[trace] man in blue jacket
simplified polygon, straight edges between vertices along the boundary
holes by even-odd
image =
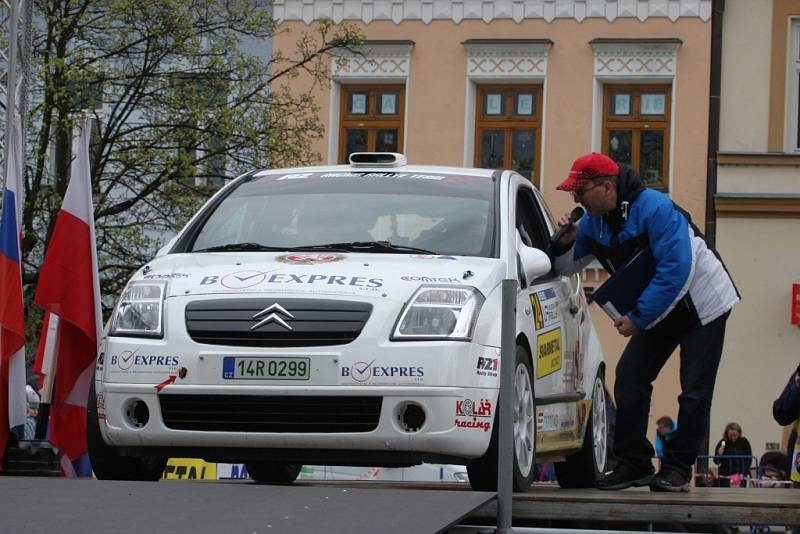
[[[630,339],[617,365],[615,388],[617,414],[614,452],[620,459],[618,466],[597,483],[600,489],[614,490],[647,485],[654,491],[689,491],[692,468],[707,431],[715,379],[722,352],[726,320],[731,309],[741,298],[716,252],[708,247],[701,232],[692,224],[688,214],[678,207],[664,194],[644,187],[636,172],[626,165],[619,165],[605,155],[592,153],[579,157],[558,189],[569,192],[587,211],[578,223],[570,223],[566,213],[559,221],[562,226],[570,224],[570,228],[553,248],[557,272],[564,274],[577,273],[595,257],[610,274],[638,251],[648,248],[655,260],[655,274],[631,312],[615,321],[614,325],[620,334]],[[659,473],[655,477],[652,462],[654,451],[646,436],[653,382],[672,353],[680,345],[680,384],[678,429],[664,447],[664,456]]]

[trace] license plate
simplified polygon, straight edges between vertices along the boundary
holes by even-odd
[[[276,358],[254,357],[223,357],[223,379],[300,380],[308,380],[310,376],[310,358]]]

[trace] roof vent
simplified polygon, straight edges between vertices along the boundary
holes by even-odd
[[[397,167],[407,165],[407,159],[403,154],[387,152],[356,152],[349,155],[349,162],[352,167]]]

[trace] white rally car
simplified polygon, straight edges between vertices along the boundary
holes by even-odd
[[[535,461],[555,460],[561,486],[591,486],[605,469],[609,450],[609,402],[605,388],[602,350],[590,319],[579,278],[555,275],[546,252],[554,224],[538,191],[524,177],[510,171],[408,165],[400,154],[364,153],[351,155],[350,165],[273,170],[244,174],[220,190],[158,255],[134,275],[120,297],[102,343],[88,409],[89,449],[97,478],[158,480],[168,457],[197,457],[212,461],[245,462],[252,479],[282,484],[296,479],[302,465],[406,466],[427,462],[466,464],[472,488],[487,490],[497,486],[497,426],[501,333],[501,286],[509,263],[518,279],[514,389],[514,482],[517,492],[530,486]]]

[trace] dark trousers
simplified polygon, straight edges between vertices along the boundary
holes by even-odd
[[[729,312],[704,326],[697,327],[675,336],[666,336],[648,331],[640,331],[632,336],[625,349],[616,368],[615,396],[617,409],[614,452],[621,460],[642,467],[650,466],[654,451],[653,447],[646,437],[653,382],[676,347],[680,346],[680,373],[681,393],[678,398],[679,405],[678,428],[664,444],[662,470],[675,470],[688,476],[706,436],[715,381],[723,347],[726,322]]]

